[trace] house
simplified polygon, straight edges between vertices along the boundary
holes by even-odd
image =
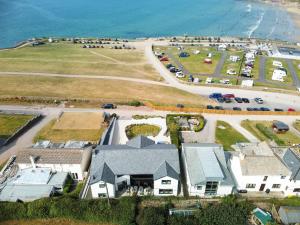
[[[49,148],[30,148],[24,149],[17,154],[16,162],[20,169],[30,168],[34,164],[38,168],[51,168],[53,171],[70,173],[71,177],[76,180],[80,181],[84,179],[89,167],[91,158],[92,150],[91,146],[80,148],[74,148],[74,143],[70,143],[62,148],[54,148],[58,146],[56,144],[52,144],[53,147]],[[70,146],[70,148],[66,148],[66,146]]]
[[[140,195],[152,194],[156,196],[176,196],[178,192],[180,172],[178,151],[175,145],[165,144],[155,144],[155,142],[143,136],[138,136],[121,145],[100,145],[96,147],[92,157],[89,181],[89,187],[93,198],[105,197],[109,197],[113,198],[125,192],[135,193],[138,191]]]
[[[231,194],[234,184],[233,180],[227,166],[225,155],[222,146],[217,144],[182,144],[182,157],[184,168],[184,172],[186,176],[186,180],[188,192],[190,196],[199,196],[203,197],[216,196],[223,196]]]
[[[0,201],[10,201],[14,202],[18,201],[22,201],[26,202],[31,201],[45,197],[49,197],[57,192],[62,192],[64,186],[67,179],[68,173],[64,172],[55,172],[48,168],[40,168],[32,167],[17,171],[19,172],[13,177],[8,179],[5,183],[0,185]]]
[[[282,206],[281,206],[278,212],[278,213],[280,217],[281,222],[285,225],[289,225],[300,224],[300,207]]]
[[[290,171],[291,172],[291,176],[289,177],[289,181],[286,185],[284,192],[286,196],[291,196],[293,195],[300,196],[300,158],[292,149],[288,148],[275,148],[274,150],[275,154],[279,157],[284,164]]]
[[[279,192],[283,193],[286,188],[286,184],[288,184],[291,173],[289,170],[282,162],[279,158],[275,156],[271,148],[264,141],[259,143],[239,143],[234,146],[236,151],[231,153],[231,156],[228,164],[236,185],[237,190],[240,192]]]
[[[277,133],[284,133],[288,131],[289,131],[289,126],[286,124],[280,121],[274,121],[272,124],[272,126],[273,130]]]

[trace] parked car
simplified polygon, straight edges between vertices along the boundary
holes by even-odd
[[[215,99],[220,103],[222,103],[226,100],[222,97]]]
[[[238,97],[236,97],[234,98],[237,103],[243,103],[243,102],[242,98]]]
[[[263,111],[270,111],[270,109],[266,107],[261,107],[260,110]]]
[[[296,110],[292,108],[288,108],[289,109],[286,111],[291,112],[297,111]]]
[[[221,106],[216,106],[215,109],[218,110],[223,110],[225,109]]]
[[[227,72],[228,75],[236,75],[238,73],[236,71],[232,69],[228,69]]]
[[[288,131],[289,131],[289,126],[286,124],[280,121],[274,121],[272,125],[272,129],[277,133],[284,133]]]
[[[254,111],[253,108],[249,107],[248,106],[246,110],[249,111]]]
[[[171,64],[167,64],[166,67],[168,69],[172,67],[176,68]]]
[[[241,76],[244,77],[251,78],[252,76],[250,72],[245,72],[245,71],[241,73]]]
[[[241,111],[241,108],[239,107],[233,107],[233,110],[236,111]]]
[[[231,98],[224,98],[224,102],[227,103],[231,103],[232,102]]]
[[[101,108],[106,109],[113,109],[117,108],[117,106],[111,103],[106,103],[108,104],[103,104],[101,107]]]
[[[235,95],[233,94],[225,94],[221,97],[226,98],[235,98]]]
[[[261,104],[265,103],[264,102],[262,98],[257,97],[257,98],[254,99],[256,103]]]
[[[242,98],[242,101],[245,103],[250,103],[250,100],[247,98]]]
[[[180,72],[176,72],[176,77],[179,78],[184,78],[185,76],[181,71]]]
[[[274,108],[274,111],[280,112],[278,111],[285,111],[283,109],[279,108]]]
[[[207,105],[207,107],[205,108],[209,109],[213,109],[215,108],[211,105]]]
[[[222,94],[220,93],[211,93],[213,94],[209,95],[209,98],[214,99],[216,99],[222,97]]]

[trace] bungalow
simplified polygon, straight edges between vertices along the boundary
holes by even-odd
[[[286,184],[288,184],[291,173],[287,167],[282,163],[280,159],[276,157],[271,149],[264,141],[260,143],[239,143],[234,146],[236,151],[231,153],[230,159],[228,163],[229,167],[235,181],[237,190],[240,192],[281,192],[283,193],[286,188]]]
[[[48,168],[39,168],[33,167],[21,170],[13,177],[8,179],[4,184],[0,184],[0,201],[11,201],[13,202],[18,201],[22,201],[26,202],[31,201],[45,197],[49,197],[57,192],[62,192],[62,191],[67,179],[68,173],[62,172],[54,172]]]
[[[119,194],[126,192],[133,193],[138,193],[140,195],[145,195],[152,194],[156,196],[176,196],[178,192],[180,172],[178,151],[175,145],[165,144],[155,144],[155,142],[143,136],[138,136],[128,141],[125,145],[99,145],[93,153],[89,181],[89,186],[93,198],[106,197],[114,198]]]
[[[30,168],[34,166],[38,168],[50,168],[54,171],[71,173],[70,174],[72,178],[79,181],[83,180],[88,170],[90,163],[91,158],[92,150],[91,146],[86,147],[82,148],[74,148],[70,145],[66,145],[70,148],[62,147],[54,148],[28,148],[21,151],[17,154],[16,162],[20,169]]]
[[[184,172],[186,176],[187,187],[189,195],[192,196],[210,197],[211,196],[223,196],[231,194],[233,189],[234,183],[232,179],[231,175],[227,167],[224,151],[222,146],[217,144],[182,144],[182,158],[184,167]]]

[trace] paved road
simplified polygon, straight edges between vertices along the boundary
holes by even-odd
[[[288,68],[291,73],[293,80],[293,85],[297,86],[295,87],[300,87],[300,81],[293,65],[292,61],[290,59],[286,59],[286,60],[288,67]]]
[[[258,81],[261,82],[266,82],[265,71],[266,58],[265,56],[261,56],[259,59],[259,76]]]
[[[226,53],[228,52],[222,52],[221,58],[220,59],[215,69],[213,76],[216,77],[220,77],[221,75],[221,71],[226,59],[228,54]]]

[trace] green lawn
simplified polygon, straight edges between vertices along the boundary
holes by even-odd
[[[251,74],[253,77],[253,79],[258,79],[259,77],[259,66],[260,68],[259,64],[261,56],[257,56],[256,58],[255,56],[254,67],[252,70]]]
[[[224,150],[229,151],[229,150],[233,150],[231,146],[239,142],[248,142],[250,141],[231,126],[231,125],[223,121],[217,121],[216,134],[215,133],[216,138],[216,142],[222,145],[223,145]]]
[[[283,83],[292,84],[293,82],[293,80],[290,71],[288,70],[288,66],[285,60],[281,59],[273,58],[267,58],[266,63],[265,69],[265,73],[266,79],[272,81],[272,77],[274,69],[277,67],[273,66],[273,61],[277,61],[281,62],[284,68],[287,69],[287,75],[284,79],[284,81]],[[281,83],[280,81],[274,81],[277,82]]]
[[[227,75],[227,70],[231,69],[235,70],[237,74],[236,76],[238,76],[238,73],[240,69],[241,63],[242,65],[243,52],[241,51],[237,51],[235,52],[229,52],[229,53],[222,68],[221,74],[223,75]],[[234,62],[230,61],[230,56],[239,56],[241,60],[240,61]]]
[[[300,133],[300,120],[296,120],[293,125],[295,129],[297,129]]]
[[[272,121],[255,121],[245,120],[243,121],[242,121],[241,125],[259,139],[259,140],[264,141],[269,141],[273,140],[279,145],[286,145],[299,144],[300,142],[300,137],[293,133],[293,132],[289,131],[285,133],[274,133],[271,127],[272,125]]]
[[[134,124],[130,125],[125,128],[126,134],[129,140],[139,135],[148,136],[154,136],[154,137],[158,135],[161,129],[159,126],[147,124]]]
[[[142,50],[138,50],[110,49],[109,46],[105,46],[105,48],[83,49],[81,44],[74,44],[70,42],[62,42],[58,43],[48,43],[44,45],[34,47],[29,46],[18,49],[9,50],[0,52],[0,67],[2,72],[35,72],[48,73],[69,74],[92,75],[121,76],[154,80],[158,80],[160,77],[150,64],[147,61]]]
[[[182,52],[176,48],[178,47],[169,47],[164,49],[162,48],[160,49],[165,50],[171,52],[182,65],[190,72],[194,74],[213,74],[218,63],[221,57],[221,52],[219,52],[214,48],[210,47],[192,46],[188,46],[182,51],[187,52],[191,55],[190,56],[185,58],[179,57],[179,53]],[[212,60],[213,64],[206,64],[202,61],[206,58],[208,53],[212,53],[213,55]],[[200,54],[194,54],[193,52],[197,50],[201,51],[200,52]]]
[[[0,114],[0,138],[6,139],[12,135],[13,134],[26,123],[31,119],[34,117],[31,115],[26,115],[8,114]]]

